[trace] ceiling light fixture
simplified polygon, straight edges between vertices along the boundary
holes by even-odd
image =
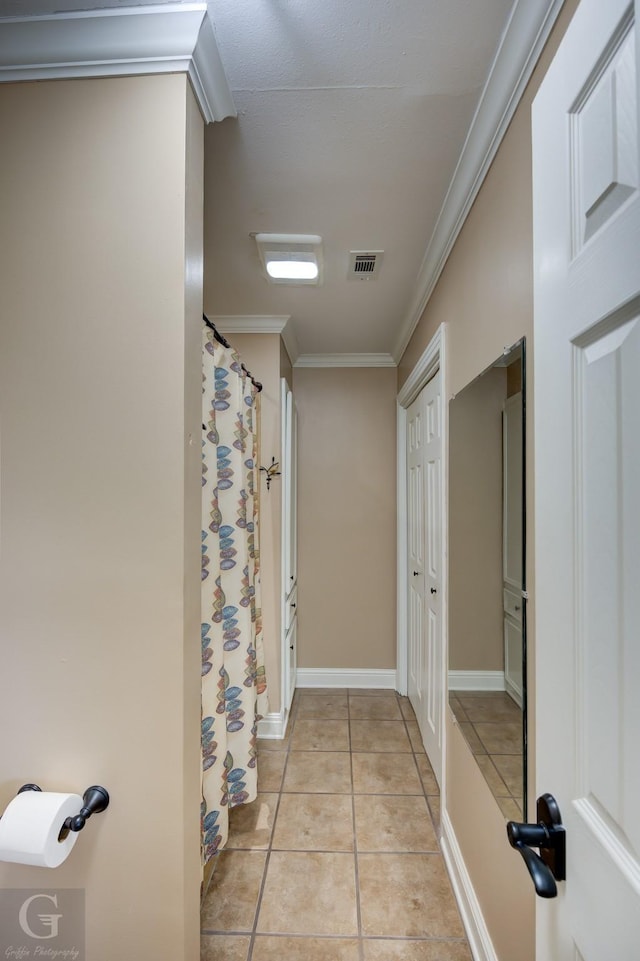
[[[318,285],[322,283],[322,238],[316,235],[273,234],[256,233],[255,238],[266,279],[271,283],[294,285]]]

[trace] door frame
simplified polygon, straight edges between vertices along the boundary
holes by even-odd
[[[447,481],[448,475],[448,406],[445,345],[446,341],[446,325],[442,322],[397,395],[397,651],[396,690],[406,697],[408,689],[408,614],[409,592],[407,557],[408,545],[407,520],[407,446],[406,437],[408,409],[424,387],[436,374],[440,372],[441,452],[440,498],[442,594],[441,642],[443,695],[441,718],[443,762],[441,792],[444,793],[446,762],[446,708],[448,693],[447,671],[448,661],[447,649],[448,623],[447,609],[448,587],[447,559],[448,555],[447,505],[448,501]]]

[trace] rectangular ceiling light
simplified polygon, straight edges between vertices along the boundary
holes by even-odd
[[[322,238],[316,235],[275,234],[257,233],[255,237],[266,280],[274,284],[301,285],[318,285],[322,283]]]

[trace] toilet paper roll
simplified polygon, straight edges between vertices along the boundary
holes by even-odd
[[[57,840],[66,818],[78,814],[84,803],[80,795],[67,793],[25,791],[17,796],[10,802],[0,820],[0,861],[4,861],[52,868],[63,864],[78,839],[78,833],[69,831],[62,841]]]

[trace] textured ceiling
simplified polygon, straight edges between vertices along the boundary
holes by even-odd
[[[494,57],[511,12],[512,0],[209,0],[209,11],[239,117],[207,126],[205,144],[205,308],[211,315],[288,315],[301,354],[392,354],[417,290],[421,265]],[[319,287],[272,286],[263,278],[252,232],[319,233],[324,241],[324,284]],[[0,17],[149,4],[149,0],[0,0]],[[378,279],[370,281],[347,280],[349,250],[384,250],[384,258]]]
[[[281,0],[214,0],[210,7],[220,51],[239,116],[208,128],[206,134],[206,309],[215,315],[291,315],[299,350],[303,353],[391,353],[415,289],[420,266],[511,8],[511,0]],[[322,288],[270,286],[262,276],[251,232],[319,233],[324,239],[325,272]],[[363,282],[347,280],[348,253],[352,249],[385,251],[379,280]]]

